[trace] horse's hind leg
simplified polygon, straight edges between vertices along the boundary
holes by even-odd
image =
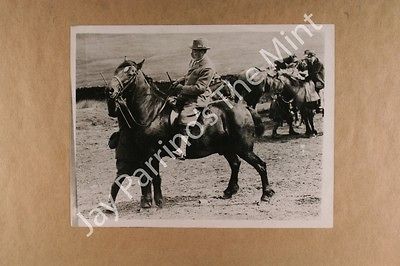
[[[312,137],[316,135],[317,133],[314,127],[313,119],[314,115],[313,110],[309,108],[305,108],[304,112],[303,110],[305,120],[304,120],[306,127],[306,135]]]
[[[316,135],[318,134],[316,130],[315,131],[314,122],[314,113],[312,109],[310,109],[309,113],[310,111],[309,121],[312,133]]]
[[[257,156],[253,151],[249,151],[238,155],[256,169],[259,174],[260,174],[262,183],[262,195],[261,200],[264,201],[268,201],[268,198],[273,196],[272,195],[275,193],[269,185],[267,174],[266,163]]]
[[[272,137],[274,139],[278,139],[279,137],[279,133],[278,135],[277,130],[280,124],[280,122],[275,122],[274,125],[272,132],[271,138]]]
[[[223,199],[228,199],[232,197],[232,195],[236,194],[239,189],[238,182],[238,175],[241,162],[237,155],[232,153],[233,154],[225,154],[224,156],[228,162],[230,166],[231,170],[231,175],[228,186],[224,192]]]
[[[306,127],[306,132],[304,133],[308,136],[312,135],[312,132],[309,120],[309,114],[307,110],[302,110],[301,114],[303,118],[304,123]]]

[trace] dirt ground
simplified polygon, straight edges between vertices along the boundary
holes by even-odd
[[[288,130],[286,125],[277,131],[283,136],[277,140],[271,139],[271,121],[266,117],[262,117],[267,127],[263,137],[257,140],[254,151],[267,163],[270,184],[276,193],[268,202],[259,202],[261,195],[261,179],[255,170],[243,160],[239,175],[240,191],[231,199],[227,200],[219,199],[227,185],[230,175],[230,169],[228,163],[222,156],[214,155],[202,159],[181,161],[166,159],[167,168],[161,167],[162,186],[165,203],[162,209],[155,207],[144,210],[139,208],[140,186],[135,180],[128,190],[133,197],[132,201],[121,191],[116,201],[120,218],[125,220],[136,219],[183,219],[198,220],[205,219],[209,220],[216,219],[285,220],[309,220],[317,217],[320,213],[321,193],[322,144],[323,138],[322,133],[315,138],[291,137],[287,135]],[[90,210],[98,206],[100,202],[107,202],[111,184],[114,180],[116,171],[114,155],[114,150],[110,150],[107,145],[109,136],[118,128],[117,121],[107,116],[106,105],[102,102],[83,101],[77,104],[76,137],[76,175],[78,211],[82,213],[86,218],[93,219],[89,214]],[[322,131],[322,116],[316,115],[316,130]],[[302,133],[306,130],[302,126],[296,130]]]

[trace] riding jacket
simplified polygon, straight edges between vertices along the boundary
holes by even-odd
[[[309,80],[312,80],[316,86],[317,91],[318,90],[324,88],[325,83],[324,78],[324,67],[322,63],[320,62],[318,58],[317,57],[313,63],[309,62],[308,61],[307,67],[309,78]]]
[[[210,59],[206,55],[202,59],[198,60],[191,60],[187,74],[185,76],[184,85],[181,91],[181,95],[188,99],[187,100],[191,102],[196,101],[199,96],[204,97],[208,97],[211,93],[211,89],[210,91],[209,86],[215,73],[215,68],[213,64]]]

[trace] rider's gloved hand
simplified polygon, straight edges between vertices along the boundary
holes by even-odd
[[[184,81],[184,77],[180,77],[182,78],[179,78],[172,83],[171,87],[174,88]]]
[[[173,82],[171,86],[172,87],[174,88],[180,83],[179,80],[177,80]]]
[[[175,90],[179,93],[182,89],[183,87],[184,86],[178,83],[175,87]]]
[[[106,88],[105,91],[106,98],[111,98],[111,97],[113,94],[114,90],[111,88]]]

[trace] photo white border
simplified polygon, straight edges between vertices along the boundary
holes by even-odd
[[[303,220],[194,220],[147,219],[125,220],[120,217],[115,223],[112,216],[102,227],[151,227],[174,228],[333,228],[333,206],[334,184],[334,93],[335,64],[334,59],[335,49],[334,24],[317,24],[324,26],[320,31],[324,33],[324,42],[325,88],[325,108],[322,163],[321,210],[320,215],[317,219]],[[75,171],[76,151],[76,94],[76,35],[82,33],[124,34],[141,33],[201,33],[224,32],[278,32],[282,30],[293,30],[297,24],[283,24],[255,25],[250,24],[246,25],[154,25],[132,26],[73,26],[70,33],[71,45],[70,53],[72,102],[72,122],[71,143],[70,194],[71,226],[87,227],[77,215],[77,187]],[[312,31],[316,31],[310,26],[305,24]]]

